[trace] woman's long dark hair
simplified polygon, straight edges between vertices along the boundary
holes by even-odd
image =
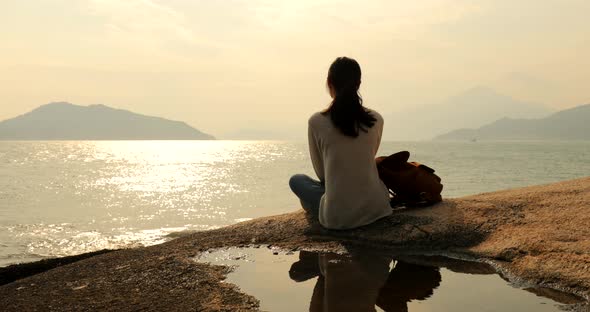
[[[369,113],[362,105],[363,101],[358,92],[361,81],[361,69],[359,64],[353,59],[345,57],[338,57],[331,65],[329,69],[327,81],[328,87],[333,95],[333,100],[330,106],[325,113],[329,115],[335,127],[339,129],[344,135],[352,137],[358,137],[360,131],[366,131],[375,124],[376,118]]]

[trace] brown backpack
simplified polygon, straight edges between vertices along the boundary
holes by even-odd
[[[412,207],[417,206],[427,206],[442,201],[441,193],[443,188],[441,182],[441,178],[434,174],[435,170],[425,165],[414,162],[407,162],[411,154],[407,151],[402,151],[386,157],[378,157],[376,160],[379,176],[390,191],[392,195],[391,207],[402,206]]]

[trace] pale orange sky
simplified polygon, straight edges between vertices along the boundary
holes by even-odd
[[[406,107],[439,101],[477,85],[484,85],[521,100],[538,102],[558,109],[589,103],[590,59],[590,0],[491,0],[351,1],[307,0],[291,1],[269,0],[76,0],[0,1],[0,119],[10,118],[52,101],[66,101],[84,105],[100,103],[141,113],[181,120],[220,137],[241,129],[257,128],[277,130],[300,127],[312,112],[322,109],[329,101],[324,85],[327,67],[336,56],[345,55],[356,58],[363,68],[362,94],[367,105],[384,113],[400,110]]]

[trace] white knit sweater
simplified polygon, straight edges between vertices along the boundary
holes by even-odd
[[[375,111],[369,110],[377,120],[374,126],[366,132],[360,131],[359,136],[355,138],[343,135],[339,129],[335,128],[329,116],[318,112],[310,117],[308,127],[309,149],[314,170],[319,178],[325,185],[325,193],[321,199],[319,213],[319,222],[325,227],[331,229],[349,229],[365,225],[373,222],[392,213],[387,189],[378,176],[375,160],[375,156],[379,147],[383,128],[383,118]]]

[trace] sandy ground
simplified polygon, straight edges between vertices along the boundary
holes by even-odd
[[[93,311],[97,310],[190,311],[233,311],[258,310],[258,300],[242,292],[236,287],[223,281],[229,269],[196,262],[194,258],[202,251],[215,248],[260,244],[269,244],[292,250],[303,249],[341,251],[345,245],[373,246],[401,254],[436,254],[470,258],[491,263],[505,276],[513,281],[571,292],[588,300],[590,296],[590,177],[555,184],[522,188],[447,200],[433,207],[397,211],[391,216],[369,226],[350,231],[331,231],[323,229],[316,223],[310,223],[301,211],[258,219],[215,230],[191,234],[157,246],[115,251],[95,256],[56,268],[0,286],[0,308],[9,311]],[[587,303],[570,307],[579,311],[590,311]]]

